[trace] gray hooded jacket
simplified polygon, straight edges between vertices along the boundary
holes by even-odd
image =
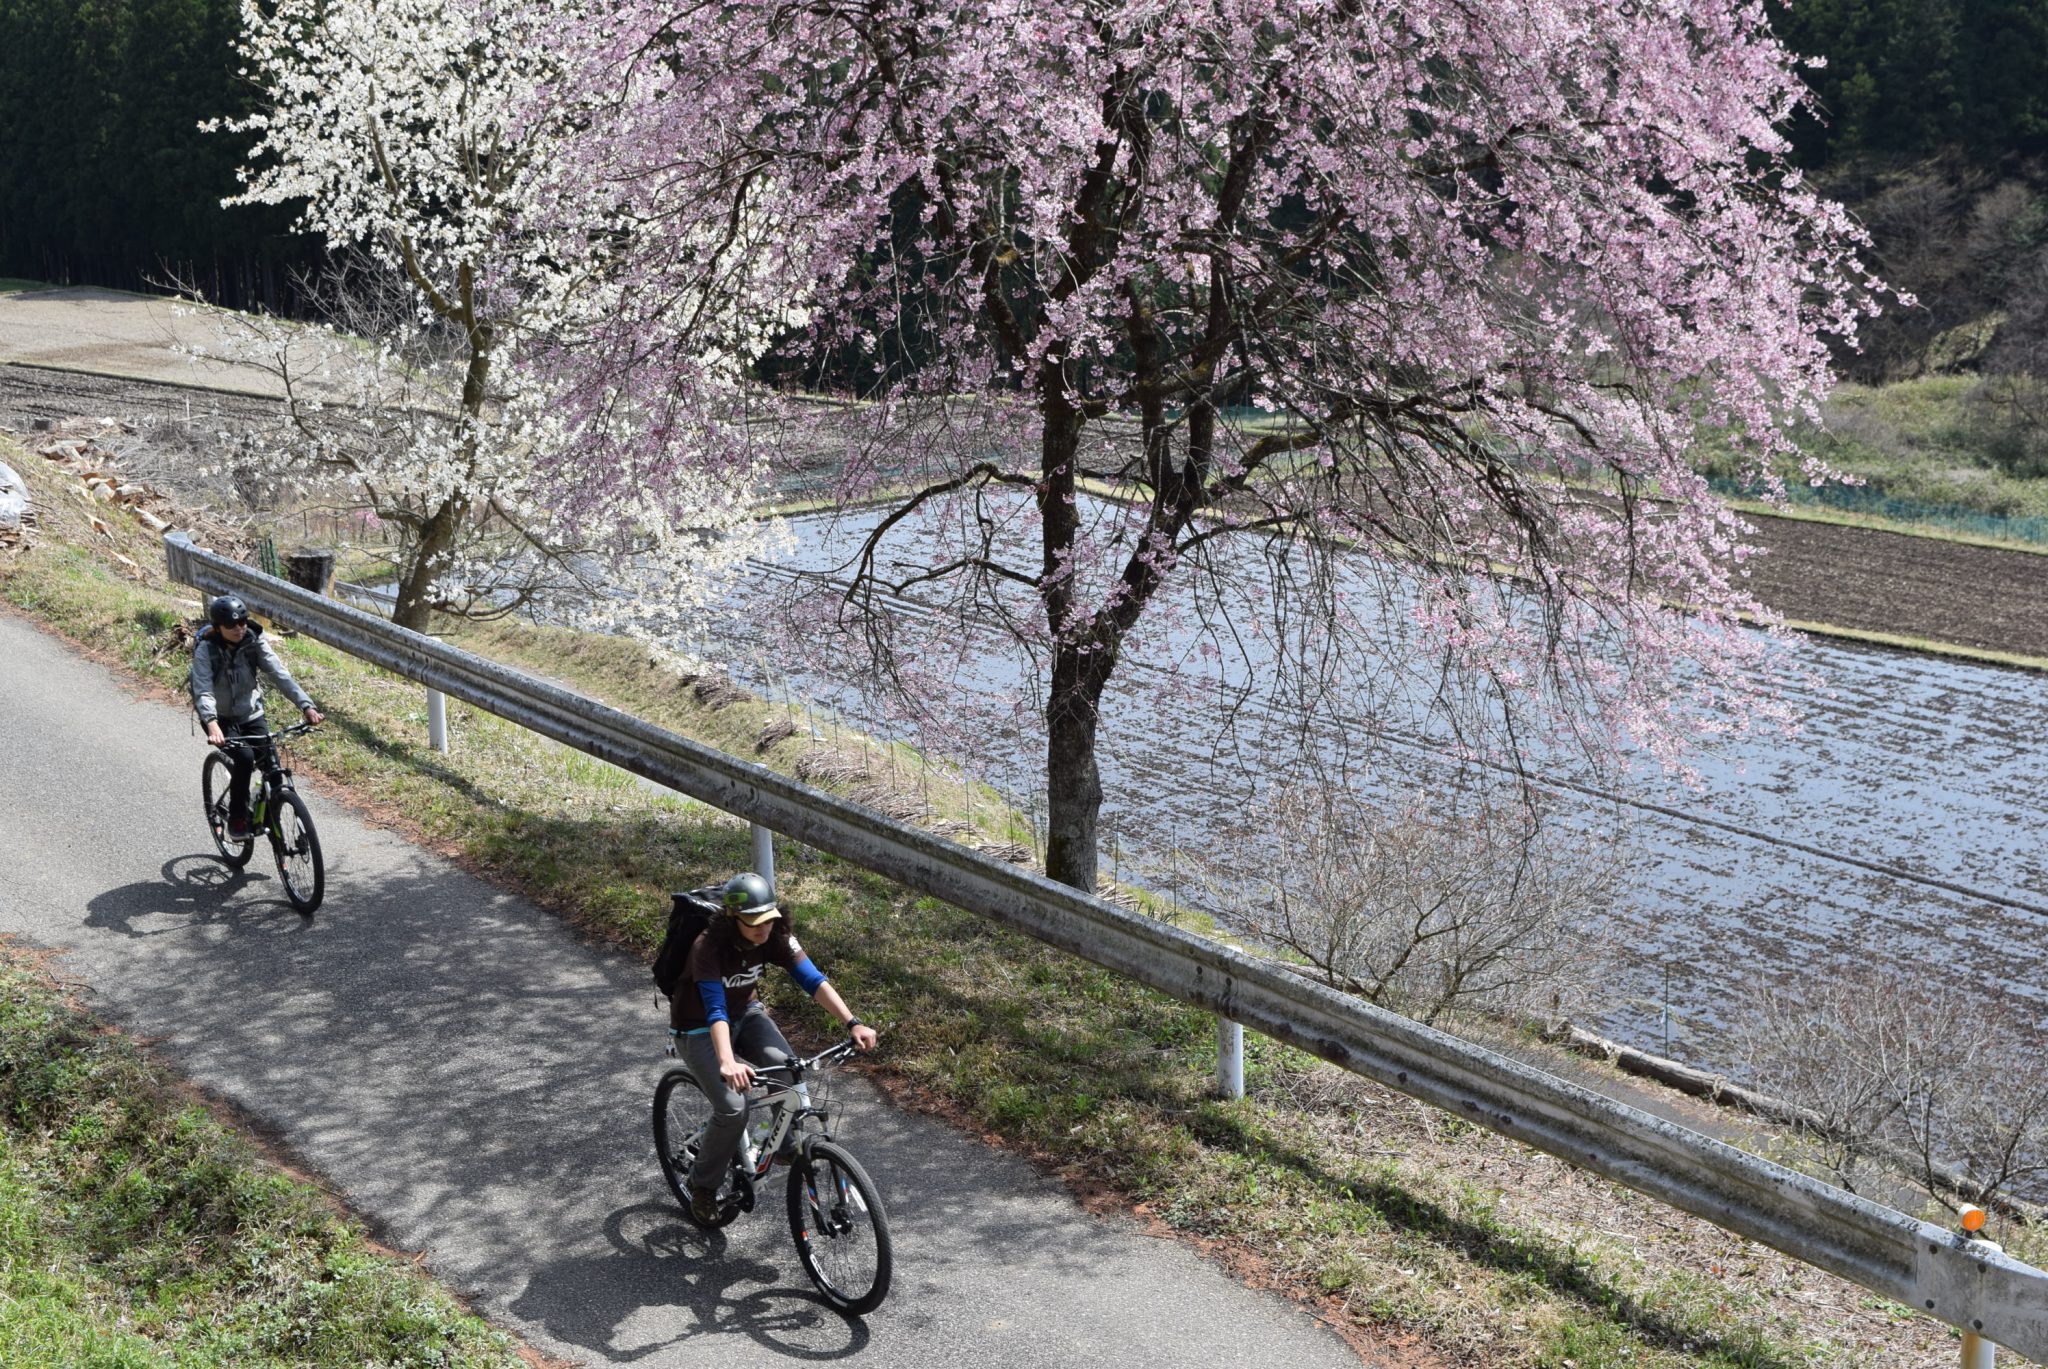
[[[200,632],[194,651],[190,683],[191,696],[201,722],[250,723],[263,719],[261,680],[266,676],[302,711],[312,706],[312,700],[291,676],[273,647],[263,639],[262,627],[251,621],[240,645],[231,645],[211,626]]]

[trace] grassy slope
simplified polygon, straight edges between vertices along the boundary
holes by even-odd
[[[1996,520],[2048,518],[2048,478],[2015,474],[2043,458],[2025,455],[2026,444],[2048,441],[2048,436],[2025,433],[1984,401],[1984,382],[1974,375],[1942,374],[1875,387],[1843,384],[1825,405],[1825,422],[1818,427],[1803,425],[1794,433],[1802,448],[1843,473],[1863,478],[1869,492],[1935,511],[1949,509],[1983,515],[1989,522],[1974,535],[1949,533],[1961,540],[2039,548],[2039,542],[2012,541],[2000,535]],[[1802,501],[1794,507],[1797,513],[1857,524],[1899,527],[1889,520]],[[1732,454],[1707,457],[1709,473],[1732,476],[1738,472]],[[1781,468],[1796,496],[1804,494],[1795,464]],[[2010,464],[2002,468],[1994,457],[2002,452]]]
[[[312,1185],[280,1173],[246,1140],[188,1098],[135,1046],[68,1006],[30,957],[0,943],[0,1359],[10,1364],[116,1367],[364,1365],[509,1366],[523,1362],[514,1347],[403,1259],[380,1251]]]
[[[1492,1365],[1929,1365],[1953,1361],[1948,1332],[1806,1268],[1264,1040],[1250,1042],[1247,1100],[1228,1104],[1205,1096],[1215,1052],[1210,1018],[816,852],[786,843],[777,854],[783,892],[800,912],[807,940],[855,1005],[886,1032],[883,1082],[906,1097],[984,1128],[1089,1187],[1106,1186],[1167,1227],[1203,1238],[1326,1311],[1374,1331],[1413,1331],[1449,1362]],[[748,862],[746,825],[714,810],[649,791],[625,774],[451,702],[452,756],[426,750],[421,692],[303,638],[285,642],[295,670],[336,718],[299,759],[487,875],[523,888],[595,933],[649,950],[666,889],[702,882]],[[116,518],[105,535],[83,531],[83,511],[36,461],[23,463],[50,512],[35,550],[0,562],[0,595],[148,678],[170,685],[185,668],[167,630],[197,603],[163,582],[155,542]],[[889,766],[879,755],[783,736],[778,708],[699,689],[628,642],[501,628],[468,634],[466,645],[547,673],[652,720],[849,792],[881,780]],[[795,1035],[816,1015],[783,1002]],[[124,574],[107,556],[119,550],[140,565]]]

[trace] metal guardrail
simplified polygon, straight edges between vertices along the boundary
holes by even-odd
[[[203,549],[176,532],[165,539],[171,577],[210,593],[236,592],[262,613],[346,652],[640,775],[991,919],[1760,1242],[2039,1362],[2048,1362],[2048,1273],[1956,1233],[1850,1194],[1515,1061],[1298,977],[1271,963],[1130,912],[690,740],[549,683],[279,581]]]

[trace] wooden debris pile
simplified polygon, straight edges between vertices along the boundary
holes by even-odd
[[[123,514],[158,537],[176,528],[192,533],[195,541],[231,553],[248,539],[232,527],[179,506],[170,496],[144,480],[129,477],[122,471],[117,443],[136,434],[134,426],[114,418],[73,417],[39,422],[27,441],[29,450],[72,479],[65,487],[80,503],[82,514],[93,533],[111,542],[116,541],[109,519]],[[115,548],[109,554],[133,579],[143,577],[138,563]]]

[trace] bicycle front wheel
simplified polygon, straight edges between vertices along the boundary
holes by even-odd
[[[291,905],[302,914],[310,914],[320,905],[324,892],[324,863],[319,842],[307,805],[296,792],[286,791],[277,796],[271,817],[271,838],[278,872]]]
[[[808,1142],[788,1172],[787,1199],[789,1224],[801,1261],[828,1303],[844,1312],[857,1315],[875,1310],[888,1294],[892,1271],[892,1244],[886,1215],[872,1180],[855,1159],[835,1142],[818,1139]]]
[[[232,780],[232,767],[227,757],[215,749],[205,757],[202,768],[202,794],[204,815],[217,850],[224,861],[232,868],[239,869],[247,865],[254,853],[255,843],[253,837],[240,843],[228,839],[228,821]]]

